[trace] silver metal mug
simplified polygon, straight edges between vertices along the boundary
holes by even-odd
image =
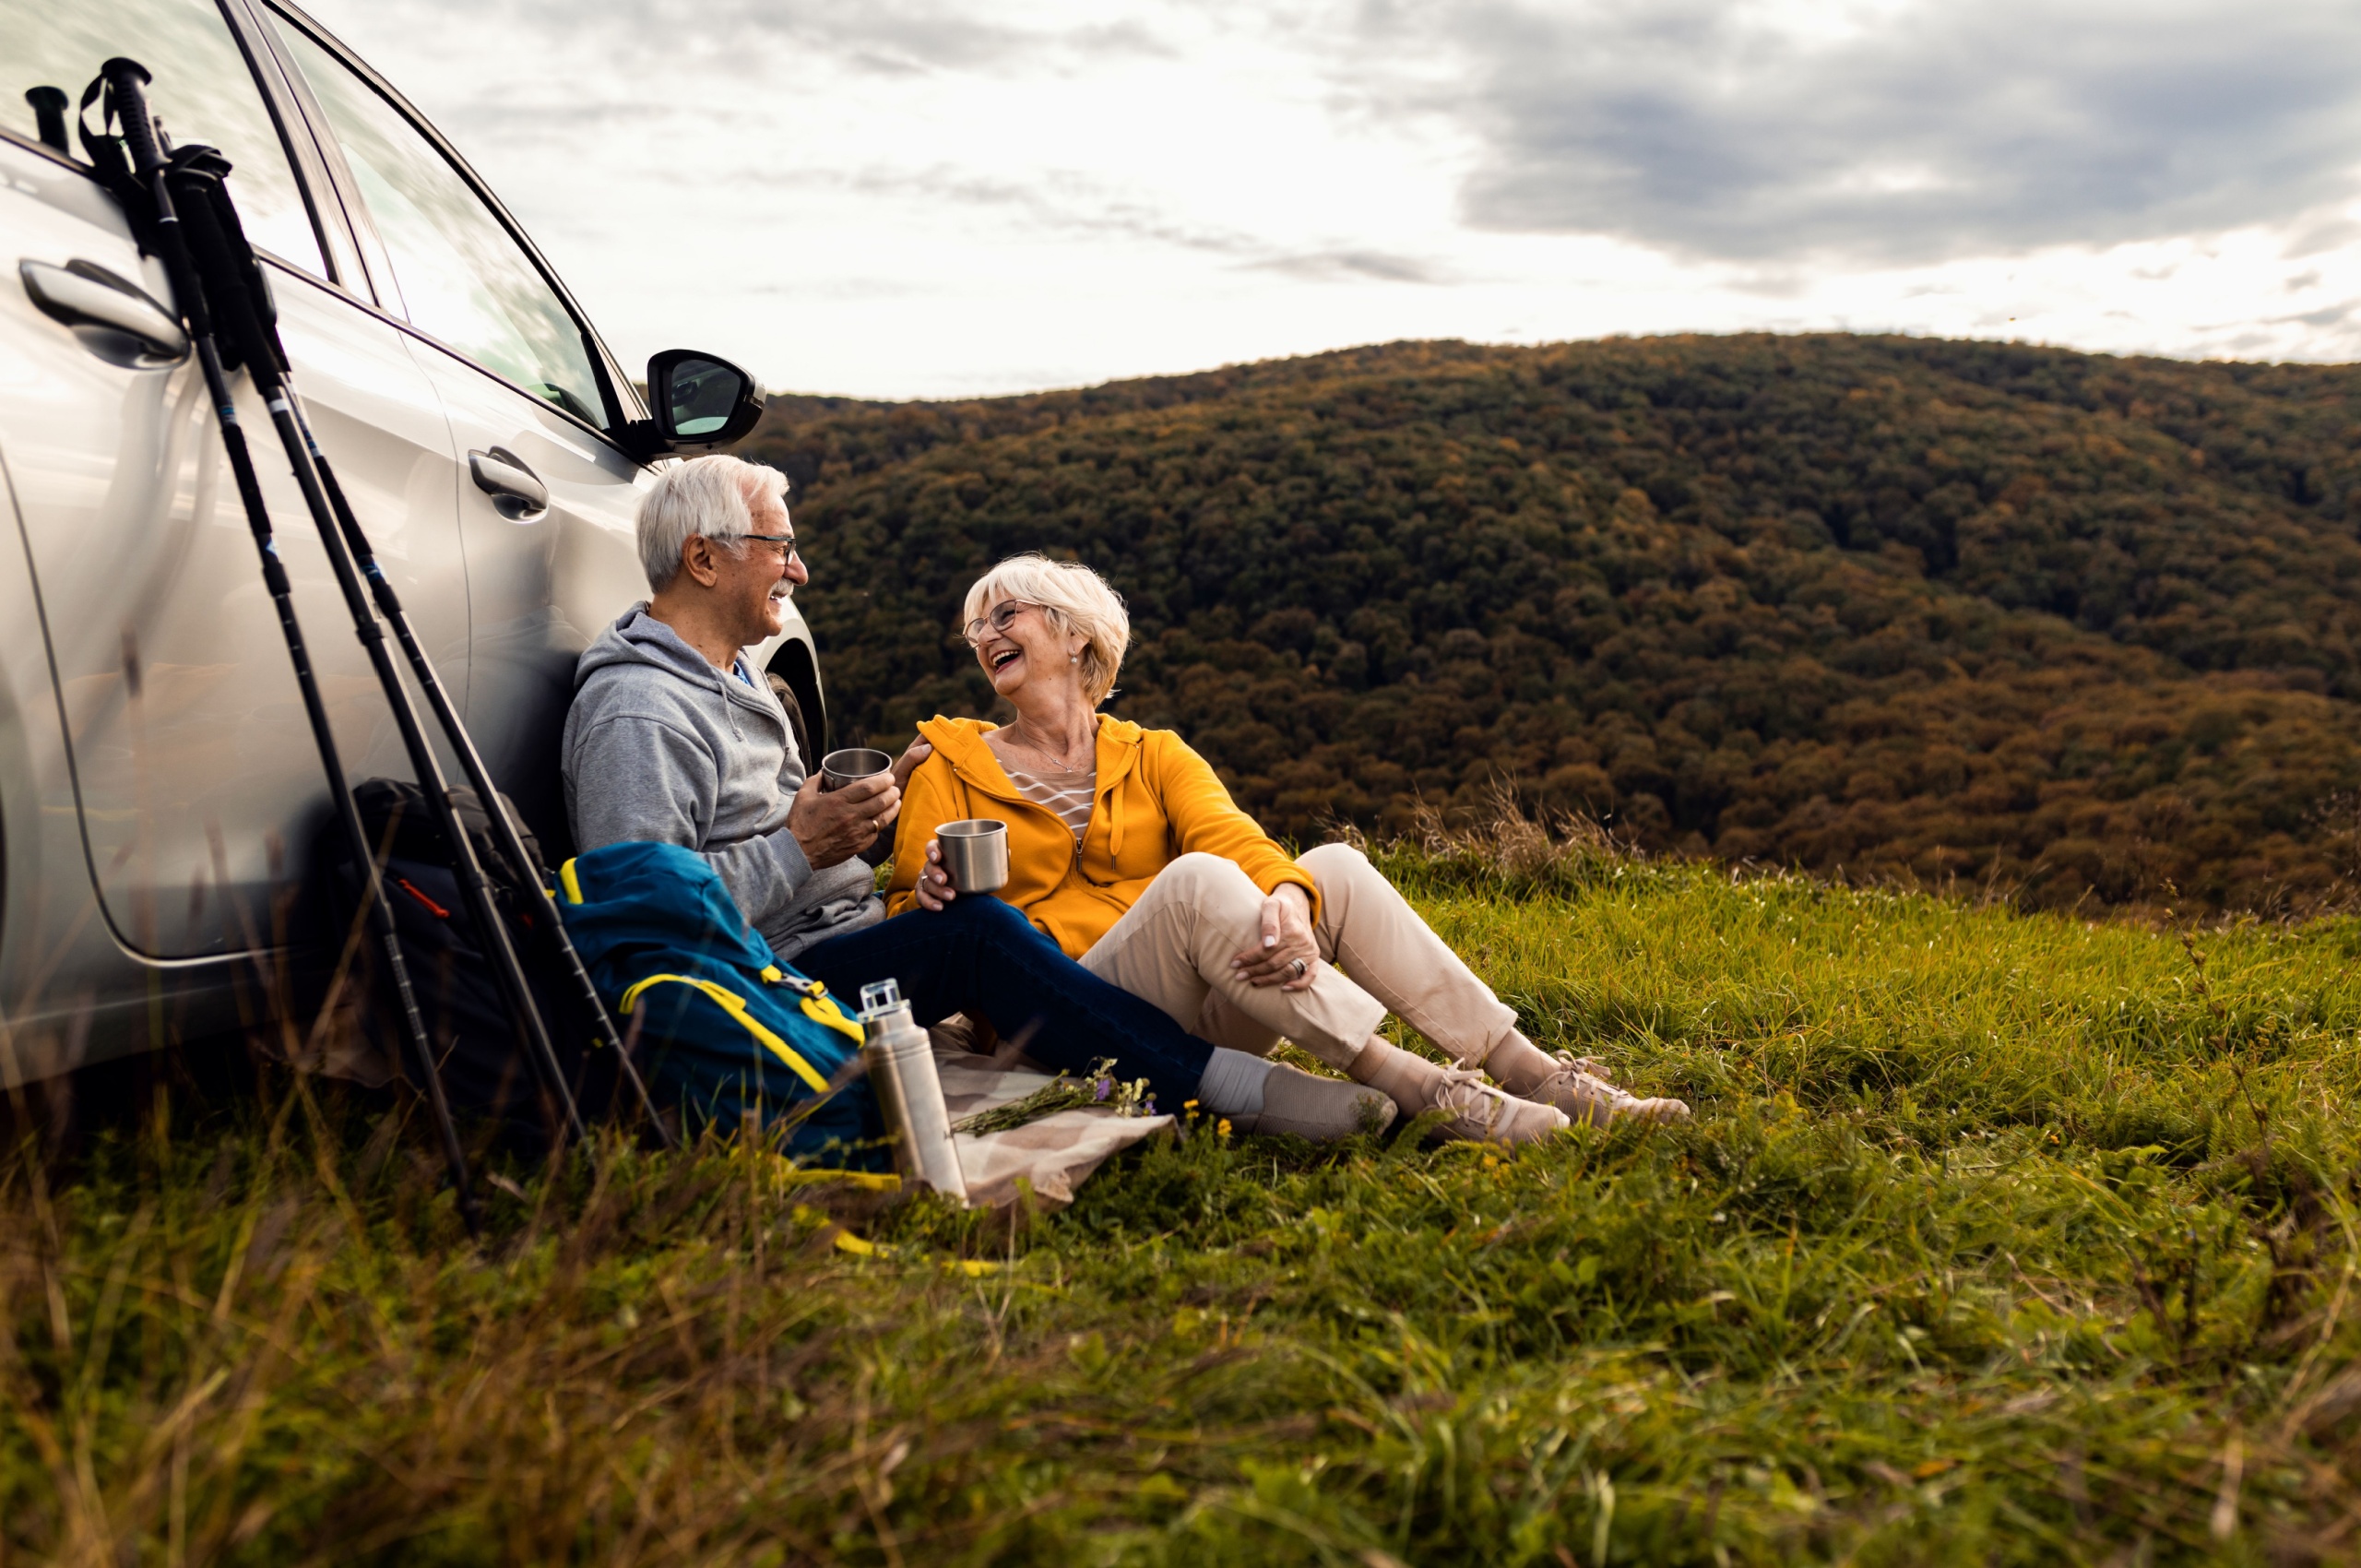
[[[843,748],[827,754],[821,761],[821,791],[830,793],[860,779],[890,772],[895,759],[888,754],[876,748]],[[884,829],[872,845],[855,853],[854,858],[865,865],[875,867],[893,856],[896,841],[890,829]]]
[[[999,891],[1008,881],[1010,863],[1006,823],[991,819],[965,819],[940,824],[935,831],[942,863],[954,889],[961,894],[990,894]]]
[[[832,791],[862,778],[887,772],[892,768],[894,758],[883,750],[858,747],[841,749],[829,753],[822,760],[823,791]]]

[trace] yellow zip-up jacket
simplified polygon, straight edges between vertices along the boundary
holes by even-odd
[[[981,736],[997,726],[980,720],[937,716],[918,727],[935,752],[911,776],[896,826],[894,873],[885,896],[889,916],[918,909],[913,890],[927,843],[943,822],[978,817],[1007,822],[1012,869],[1001,896],[1074,958],[1082,956],[1128,910],[1159,872],[1183,853],[1204,851],[1231,859],[1267,894],[1284,882],[1302,886],[1318,912],[1318,891],[1306,873],[1238,806],[1208,765],[1173,731],[1147,729],[1102,715],[1096,742],[1096,788],[1092,814],[1079,850],[1071,829],[1054,813],[1024,798]]]

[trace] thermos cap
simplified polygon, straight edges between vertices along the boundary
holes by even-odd
[[[860,994],[860,1018],[866,1020],[879,1014],[906,1006],[896,980],[887,979],[863,985]]]

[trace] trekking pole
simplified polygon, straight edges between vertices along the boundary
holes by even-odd
[[[224,450],[257,549],[267,588],[273,602],[347,848],[362,874],[366,907],[396,992],[407,1040],[415,1057],[464,1221],[471,1235],[481,1236],[481,1217],[472,1194],[465,1156],[399,945],[393,911],[346,778],[292,598],[291,583],[276,549],[272,528],[224,367],[214,323],[164,176],[166,169],[143,95],[148,74],[134,61],[111,59],[83,101],[85,108],[102,84],[110,96],[109,109],[121,122],[132,165],[122,172],[152,203],[157,246],[217,412]],[[85,140],[96,160],[100,154],[85,126]]]
[[[676,1148],[678,1142],[662,1123],[648,1090],[569,937],[552,893],[535,873],[521,834],[493,784],[490,771],[415,632],[395,588],[381,568],[367,538],[317,444],[299,399],[294,404],[298,426],[311,448],[336,519],[380,611],[394,631],[433,714],[495,825],[495,842],[530,885],[539,909],[597,1032],[598,1043],[614,1051],[619,1066],[663,1148]]]
[[[470,837],[458,816],[441,766],[390,654],[326,493],[311,446],[298,425],[273,303],[242,231],[224,227],[237,221],[219,183],[228,162],[214,149],[192,145],[162,159],[149,122],[147,144],[158,165],[158,179],[190,199],[174,204],[184,253],[190,256],[214,317],[227,329],[267,410],[341,591],[358,639],[364,647],[421,788],[436,815],[479,944],[489,961],[527,1060],[567,1131],[587,1144],[587,1132],[504,921],[500,915]],[[147,114],[140,86],[148,73],[135,62],[116,58],[101,68],[119,102]],[[504,817],[496,795],[486,803],[492,817]]]
[[[268,303],[268,295],[233,203],[221,178],[227,166],[191,148],[187,157],[174,155],[172,176],[196,201],[189,226],[201,252],[213,252],[211,273],[236,279],[244,297],[235,319],[247,321],[256,356],[275,365],[298,434],[319,476],[322,490],[347,548],[386,622],[391,626],[441,731],[486,807],[498,849],[530,884],[539,909],[601,1044],[615,1050],[619,1068],[662,1146],[677,1147],[567,933],[551,890],[536,876],[521,832],[504,806],[492,810],[501,794],[479,750],[414,629],[313,431]],[[573,1131],[583,1133],[577,1109],[561,1084],[560,1090]]]
[[[493,826],[493,842],[530,885],[540,910],[602,1044],[614,1048],[615,1060],[663,1147],[676,1147],[639,1073],[571,941],[555,898],[534,873],[534,863],[474,741],[395,591],[311,426],[261,276],[217,158],[192,147],[172,155],[172,178],[189,198],[189,231],[200,254],[213,258],[207,274],[232,280],[230,287],[215,286],[215,295],[240,295],[231,320],[249,330],[251,358],[273,365],[301,443],[319,473],[319,482],[346,548],[406,657],[417,685]],[[581,1115],[557,1074],[557,1096],[576,1135],[583,1134]],[[554,1051],[531,1043],[530,1052],[557,1067]],[[446,837],[458,820],[453,812],[443,822]],[[449,802],[438,781],[429,790]]]

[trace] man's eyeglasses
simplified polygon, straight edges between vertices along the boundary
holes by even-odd
[[[1004,633],[1022,610],[1033,607],[1026,601],[1009,600],[1003,602],[984,616],[969,621],[965,629],[965,638],[970,646],[979,645],[988,625],[992,632]]]
[[[755,533],[751,532],[738,537],[745,540],[757,540],[778,547],[773,552],[776,558],[782,562],[794,559],[797,554],[795,536],[791,534],[784,535]]]

